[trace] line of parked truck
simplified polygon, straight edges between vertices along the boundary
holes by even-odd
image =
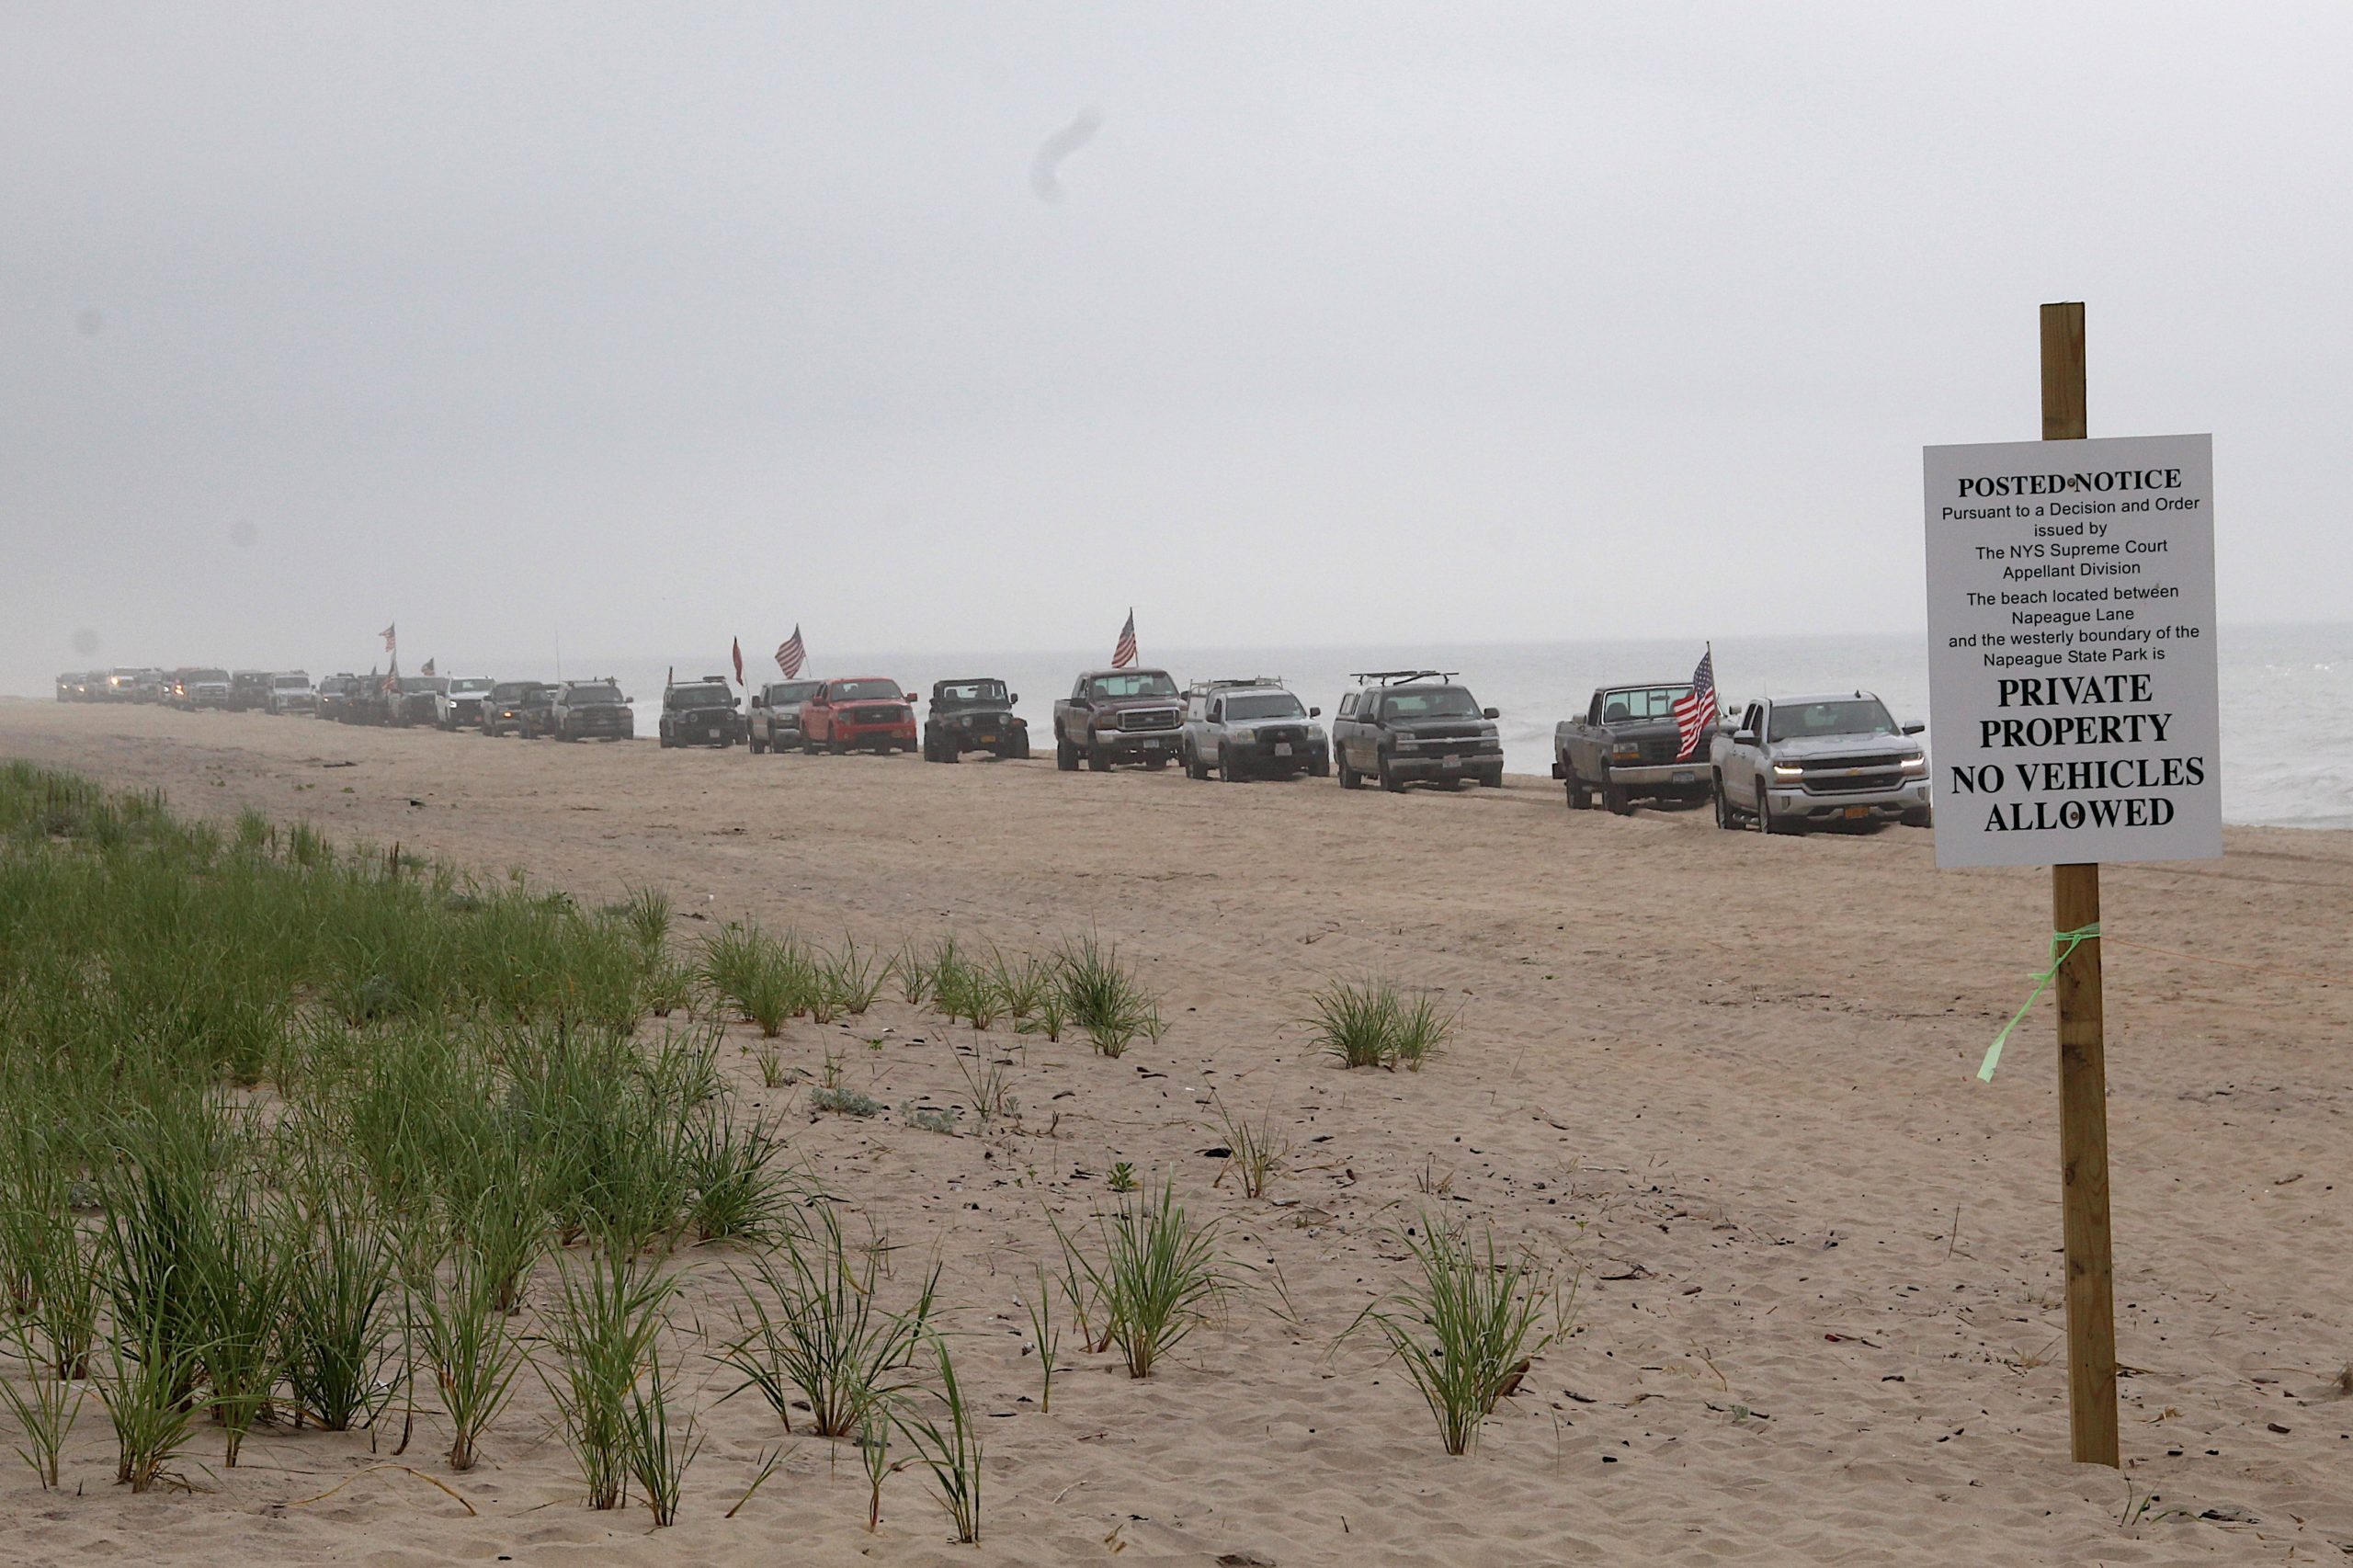
[[[1164,668],[1087,670],[1053,706],[1051,744],[1058,770],[1181,767],[1195,780],[1336,776],[1342,788],[1503,787],[1504,760],[1495,709],[1482,706],[1454,672],[1412,668],[1358,674],[1328,722],[1274,676],[1213,679],[1182,686]],[[1629,813],[1642,804],[1712,808],[1719,827],[1779,833],[1931,822],[1929,773],[1917,723],[1898,723],[1869,691],[1756,699],[1736,715],[1714,715],[1687,738],[1674,710],[1694,692],[1688,680],[1597,687],[1584,713],[1555,725],[1552,770],[1570,807]],[[313,683],[301,672],[117,670],[59,676],[58,699],[150,701],[180,708],[302,713],[347,723],[437,728],[568,741],[634,738],[633,701],[612,678],[554,682],[429,676],[382,677],[339,674]],[[656,735],[662,747],[744,745],[755,754],[920,751],[926,761],[953,764],[968,754],[1022,760],[1032,755],[1029,728],[1004,680],[975,676],[935,682],[921,722],[917,697],[892,679],[873,676],[772,682],[755,688],[743,707],[722,676],[665,684]]]

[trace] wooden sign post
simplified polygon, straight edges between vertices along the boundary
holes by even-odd
[[[2113,1300],[2100,944],[2097,936],[2070,945],[2059,960],[2054,987],[2058,1015],[2066,1321],[2073,1459],[2079,1462],[2120,1466]],[[2043,304],[2040,309],[2041,436],[2045,441],[2086,439],[2087,429],[2084,304],[2079,301]],[[2100,919],[2100,867],[2094,863],[2052,865],[2052,930],[2064,934],[2096,926]]]

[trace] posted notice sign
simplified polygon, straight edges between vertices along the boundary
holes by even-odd
[[[2209,435],[1930,447],[1925,449],[1927,604],[1936,851],[1940,867],[2204,859],[2222,854],[2211,438]]]

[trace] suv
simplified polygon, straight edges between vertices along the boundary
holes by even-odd
[[[1630,814],[1638,800],[1701,803],[1712,794],[1708,752],[1717,724],[1711,712],[1687,752],[1675,710],[1677,703],[1691,699],[1695,687],[1688,681],[1606,686],[1594,691],[1583,718],[1561,721],[1555,728],[1553,777],[1563,781],[1568,806],[1581,810],[1598,802],[1615,814]]]
[[[205,708],[227,710],[232,705],[232,683],[228,672],[220,669],[190,668],[177,672],[176,706],[190,711]]]
[[[629,699],[612,676],[595,680],[564,682],[553,696],[540,731],[561,741],[579,741],[592,736],[614,741],[634,738],[634,721]]]
[[[657,722],[659,744],[663,749],[701,744],[722,748],[731,747],[745,736],[745,720],[736,708],[734,695],[724,677],[716,676],[665,687],[662,713]]]
[[[274,674],[270,678],[269,689],[265,700],[266,711],[273,715],[315,711],[316,696],[306,672],[295,671]]]
[[[1027,759],[1030,754],[1026,721],[1012,711],[1018,699],[1001,679],[980,677],[935,682],[932,687],[929,712],[923,729],[923,754],[927,761],[957,763],[963,750],[985,750],[1001,758]]]
[[[1056,701],[1053,717],[1058,769],[1075,771],[1083,756],[1091,771],[1107,771],[1117,762],[1138,762],[1156,771],[1178,755],[1183,705],[1176,684],[1164,669],[1124,668],[1087,672],[1078,677],[1068,699]]]
[[[856,677],[828,681],[802,703],[801,721],[803,751],[813,754],[822,747],[838,755],[853,747],[870,746],[880,753],[895,749],[916,750],[917,730],[912,706],[915,699],[893,680],[878,677]]]
[[[228,706],[231,711],[245,711],[266,708],[272,683],[272,672],[261,670],[239,670],[233,674]],[[126,699],[130,696],[127,679],[119,693]]]
[[[399,676],[397,689],[387,690],[388,707],[383,722],[397,728],[438,722],[436,710],[439,696],[448,682],[438,676]]]
[[[314,716],[324,720],[339,720],[359,687],[359,677],[347,671],[320,679],[315,689]]]
[[[439,729],[452,732],[462,726],[479,724],[485,702],[494,685],[488,677],[448,677],[444,687],[435,698],[435,722]]]
[[[1188,692],[1181,747],[1188,777],[1206,780],[1214,767],[1226,782],[1241,781],[1254,775],[1284,778],[1303,772],[1321,778],[1330,774],[1331,744],[1323,726],[1312,722],[1322,710],[1302,705],[1277,676],[1202,682]]]
[[[1472,777],[1486,788],[1502,787],[1503,757],[1495,708],[1481,709],[1470,691],[1446,671],[1368,672],[1352,677],[1362,684],[1343,698],[1333,724],[1333,752],[1341,786],[1360,789],[1366,776],[1375,777],[1385,790],[1401,792],[1409,781],[1457,783]]]
[[[553,685],[538,684],[526,690],[515,705],[514,731],[522,739],[530,740],[553,734],[553,706],[558,687]]]
[[[824,683],[817,679],[768,683],[751,695],[746,726],[748,749],[756,755],[770,749],[779,754],[801,743],[801,704],[823,690]]]
[[[523,681],[495,683],[481,704],[479,722],[481,733],[487,737],[507,733],[522,734],[527,699],[534,693],[543,697],[549,689],[545,683]]]

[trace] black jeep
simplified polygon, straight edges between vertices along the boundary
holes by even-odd
[[[665,686],[658,728],[659,746],[666,748],[700,744],[722,748],[731,747],[745,737],[745,719],[737,708],[733,691],[722,676],[708,676],[701,679]]]
[[[928,713],[922,731],[923,755],[927,761],[957,763],[962,751],[986,751],[1000,758],[1027,759],[1030,754],[1026,721],[1012,710],[1018,699],[1001,680],[984,677],[938,681],[933,685]]]

